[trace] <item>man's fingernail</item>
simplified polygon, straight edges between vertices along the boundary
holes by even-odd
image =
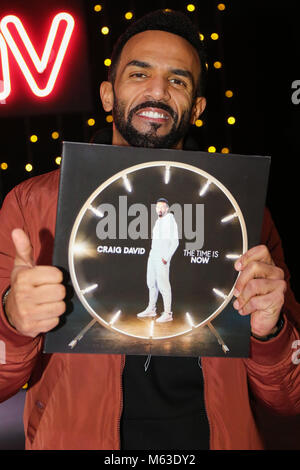
[[[238,310],[239,308],[239,303],[237,299],[233,304],[234,308]]]
[[[240,295],[240,292],[236,289],[235,288],[233,294],[236,298],[237,297]]]
[[[236,269],[239,270],[242,268],[242,263],[239,261],[238,261],[235,266]]]

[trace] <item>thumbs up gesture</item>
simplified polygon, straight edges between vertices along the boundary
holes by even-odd
[[[31,244],[29,239],[25,232],[21,229],[14,229],[12,232],[12,238],[16,252],[14,266],[11,275],[11,288],[6,300],[5,311],[8,321],[17,331],[26,336],[35,337],[39,334],[49,331],[59,324],[59,317],[65,312],[65,288],[62,283],[63,279],[62,273],[58,268],[51,266],[35,266]]]

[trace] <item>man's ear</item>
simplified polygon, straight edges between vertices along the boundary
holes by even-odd
[[[191,116],[191,120],[190,122],[191,124],[195,124],[196,121],[204,111],[206,106],[206,98],[204,97],[197,97],[195,100],[193,107]]]
[[[101,83],[100,88],[100,96],[102,103],[103,108],[106,112],[110,112],[113,108],[114,100],[113,87],[111,82],[105,81]]]

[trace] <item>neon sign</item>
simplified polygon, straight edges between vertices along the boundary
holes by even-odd
[[[3,82],[2,91],[0,88],[0,101],[5,99],[10,95],[11,87],[8,53],[8,45],[15,58],[30,88],[35,95],[39,97],[44,97],[49,95],[52,91],[56,82],[74,27],[75,22],[72,16],[67,13],[63,12],[56,15],[53,20],[50,29],[41,59],[39,57],[20,19],[16,16],[12,15],[8,15],[2,18],[0,22],[0,47]],[[19,37],[37,72],[43,74],[50,62],[50,58],[54,58],[52,67],[46,85],[42,88],[39,87],[29,68],[28,61],[21,52],[15,40]],[[53,47],[57,34],[60,23],[64,21],[66,26],[57,51],[55,51]],[[13,24],[16,30],[9,30],[8,24]]]

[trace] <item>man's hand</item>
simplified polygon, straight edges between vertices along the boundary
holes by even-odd
[[[11,274],[11,288],[6,300],[5,311],[7,317],[10,324],[22,334],[31,337],[36,337],[39,333],[46,332],[54,328],[59,322],[59,317],[65,312],[65,304],[63,300],[65,296],[65,288],[62,284],[63,277],[62,273],[58,268],[51,266],[35,266],[30,240],[24,231],[20,229],[16,229],[12,231],[12,238],[15,246],[16,252],[14,267]]]
[[[241,273],[236,284],[234,294],[237,298],[233,305],[238,310],[241,315],[246,315],[251,314],[251,330],[254,335],[259,337],[263,337],[273,333],[281,311],[284,301],[284,295],[287,286],[284,280],[284,273],[282,269],[276,267],[266,246],[259,245],[246,252],[235,264],[235,269]]]

